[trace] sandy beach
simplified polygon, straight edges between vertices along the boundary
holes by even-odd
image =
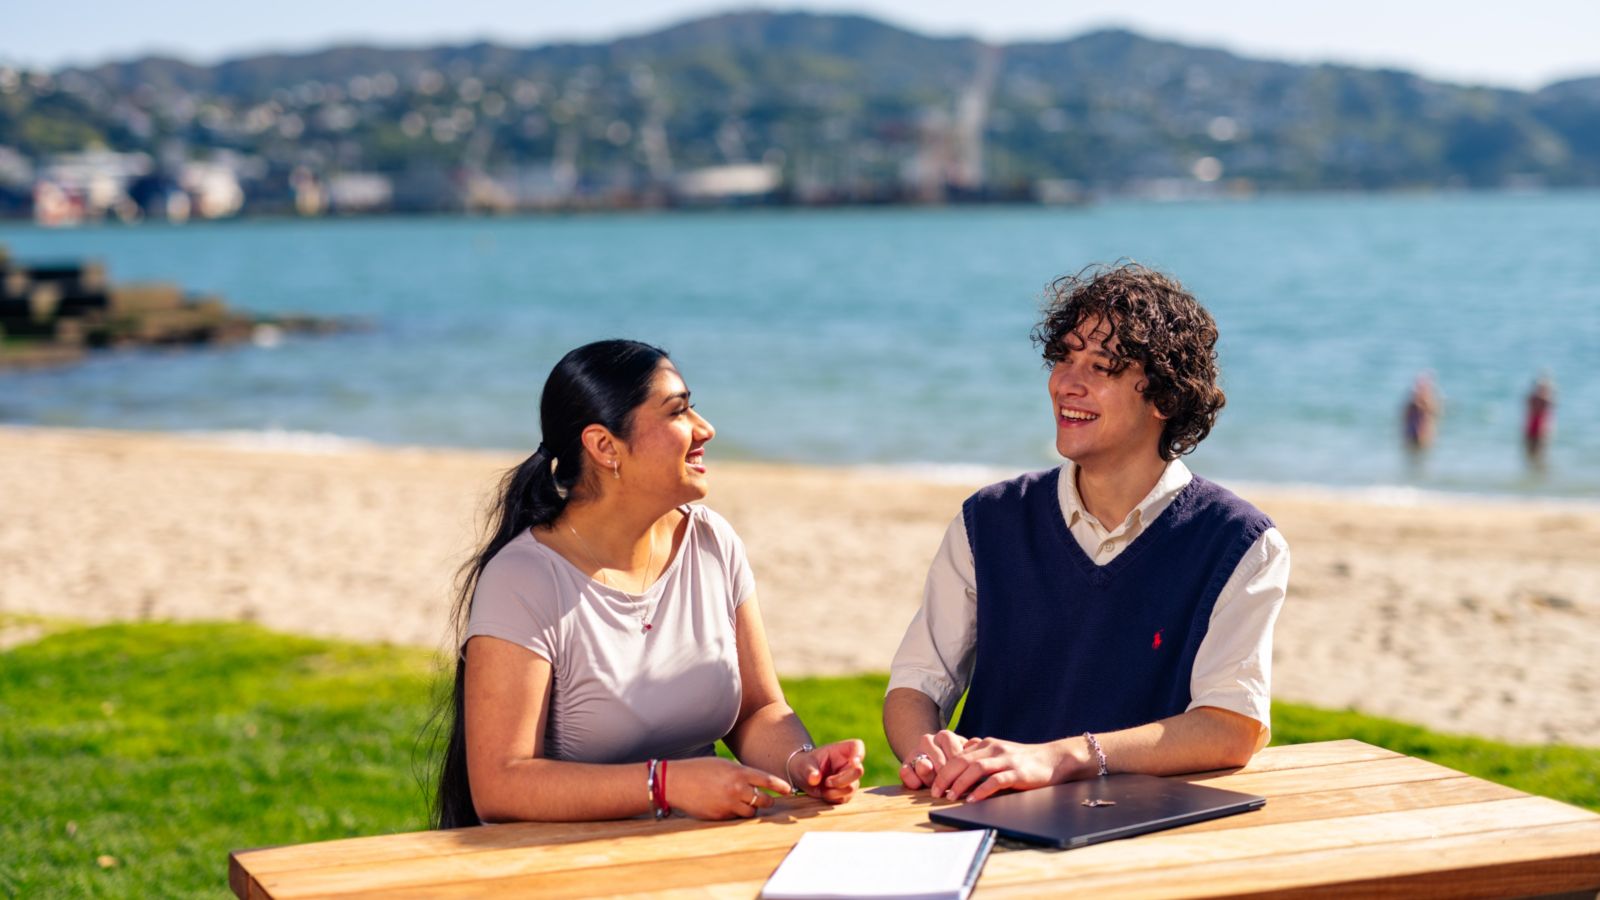
[[[195,437],[0,427],[0,611],[81,620],[246,620],[293,633],[437,647],[445,642],[452,578],[476,540],[479,518],[500,471],[517,461],[511,454],[391,448],[299,437]],[[1245,488],[1241,492],[1273,516],[1292,546],[1295,574],[1276,636],[1275,697],[1386,715],[1437,728],[1527,743],[1554,741],[1600,746],[1600,577],[1600,505],[1429,497],[1380,500],[1323,491]],[[788,675],[883,671],[919,599],[926,564],[962,499],[982,481],[936,480],[902,472],[721,463],[712,446],[713,506],[731,520],[749,545],[778,669]],[[11,627],[3,638],[24,641],[28,631]]]

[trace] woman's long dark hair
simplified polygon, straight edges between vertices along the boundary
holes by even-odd
[[[559,517],[573,494],[582,492],[587,471],[581,437],[584,428],[598,423],[626,441],[632,424],[631,413],[646,400],[656,371],[669,354],[658,348],[632,340],[607,340],[584,345],[567,353],[556,365],[545,382],[540,405],[541,445],[530,457],[506,473],[487,519],[487,542],[460,568],[457,593],[452,615],[457,656],[453,690],[436,713],[435,721],[447,714],[450,722],[431,817],[435,828],[450,828],[481,824],[472,800],[466,757],[464,701],[465,661],[462,643],[478,581],[489,561],[505,546],[529,528],[549,524]]]

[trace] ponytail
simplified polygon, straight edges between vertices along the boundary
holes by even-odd
[[[506,543],[527,528],[549,524],[559,517],[566,506],[572,487],[570,477],[563,483],[558,478],[559,461],[542,442],[534,453],[503,476],[498,493],[500,500],[491,514],[491,539],[479,554],[486,561]],[[581,465],[573,464],[561,476],[577,476]],[[581,448],[576,448],[572,458],[580,460]]]

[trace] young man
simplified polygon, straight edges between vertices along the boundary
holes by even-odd
[[[1062,467],[986,487],[969,498],[951,524],[928,574],[924,601],[895,656],[884,712],[885,729],[908,788],[930,787],[934,797],[982,799],[1000,790],[1021,790],[1113,772],[1168,774],[1241,766],[1268,740],[1271,633],[1287,588],[1288,546],[1266,515],[1228,491],[1191,473],[1179,459],[1205,438],[1224,402],[1215,364],[1216,327],[1210,315],[1175,280],[1130,263],[1059,279],[1034,337],[1051,367],[1048,385]],[[957,732],[943,729],[964,691],[967,699]]]

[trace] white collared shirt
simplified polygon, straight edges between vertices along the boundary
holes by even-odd
[[[1218,707],[1252,718],[1263,725],[1262,744],[1270,727],[1270,679],[1273,627],[1285,597],[1290,569],[1288,545],[1276,527],[1266,530],[1244,554],[1218,596],[1191,671],[1191,708]],[[970,680],[974,662],[977,596],[975,566],[962,515],[958,512],[949,527],[927,575],[923,601],[892,662],[889,689],[910,688],[929,696],[939,707],[942,723],[948,723]],[[1076,465],[1069,460],[1061,468],[1058,500],[1068,528],[1086,554],[1098,565],[1107,565],[1159,517],[1194,476],[1181,460],[1171,461],[1149,493],[1116,528],[1108,529],[1085,508],[1076,485]]]

